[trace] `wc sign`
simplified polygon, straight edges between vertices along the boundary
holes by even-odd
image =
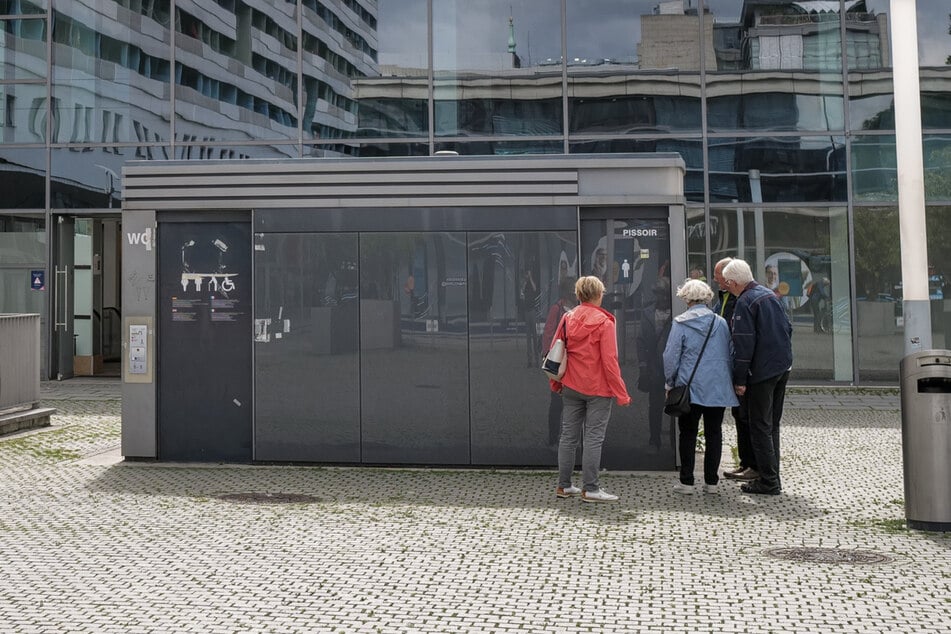
[[[45,290],[45,270],[31,270],[31,289],[33,290],[40,291]]]
[[[138,232],[127,232],[127,237],[129,245],[132,246],[140,245],[144,246],[146,251],[152,251],[152,228],[147,228],[140,233]]]

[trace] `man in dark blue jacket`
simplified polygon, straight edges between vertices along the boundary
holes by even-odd
[[[737,395],[742,397],[749,423],[751,443],[760,476],[740,488],[747,493],[778,495],[782,488],[779,472],[780,446],[779,431],[787,382],[792,363],[792,329],[786,309],[774,292],[755,281],[748,263],[736,258],[723,267],[723,276],[726,288],[737,297],[734,309],[732,333],[734,347],[733,382]]]
[[[751,444],[748,420],[745,416],[744,397],[739,397],[740,405],[730,409],[735,423],[737,438],[737,456],[740,464],[732,470],[724,471],[724,478],[739,480],[755,480],[758,476],[758,468]],[[714,278],[719,288],[716,301],[713,310],[726,321],[732,330],[732,319],[737,298],[726,287],[722,269],[734,258],[726,257],[717,262],[714,268]]]

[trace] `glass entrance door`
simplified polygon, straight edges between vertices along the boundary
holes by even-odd
[[[50,367],[49,377],[67,379],[77,375],[105,375],[118,376],[121,340],[121,283],[120,272],[121,250],[121,221],[113,211],[112,215],[97,214],[86,217],[58,214],[52,228],[53,244]]]
[[[73,359],[75,347],[74,335],[75,259],[75,219],[70,216],[57,216],[51,229],[53,235],[54,271],[52,287],[52,332],[50,350],[50,376],[59,380],[73,378]]]
[[[671,322],[671,251],[667,209],[606,208],[581,210],[581,275],[597,275],[605,283],[606,293],[602,306],[615,316],[621,372],[633,401],[631,408],[614,408],[604,446],[602,463],[605,468],[629,468],[664,469],[675,465],[676,434],[672,419],[663,414],[664,386],[662,355]]]

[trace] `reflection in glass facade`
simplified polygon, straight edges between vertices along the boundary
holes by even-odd
[[[359,307],[358,250],[356,233],[330,234],[260,234],[255,236],[256,256],[254,261],[255,297],[255,457],[259,460],[312,460],[332,462],[360,462],[358,324]]]
[[[738,253],[753,266],[754,275],[780,297],[788,310],[794,329],[793,348],[797,378],[806,381],[850,381],[852,373],[851,344],[852,340],[848,228],[846,208],[840,207],[751,208],[747,205],[728,208],[713,208],[708,224],[699,215],[688,223],[688,235],[693,239],[710,237],[712,262]],[[691,257],[690,266],[695,268],[703,265],[702,253]]]
[[[775,218],[820,210],[830,218],[843,214],[856,229],[860,214],[895,205],[896,189],[889,0],[226,0],[0,0],[0,166],[1,208],[9,211],[119,208],[122,165],[131,160],[418,156],[451,149],[465,155],[566,154],[677,152],[687,164],[685,189],[690,215],[712,228],[722,210],[762,205]],[[918,32],[929,229],[938,232],[951,196],[946,176],[951,160],[951,44],[947,3],[918,1]],[[843,292],[860,324],[859,234],[846,231],[849,274],[834,292]],[[689,248],[707,267],[724,250],[704,237]],[[898,364],[869,378],[896,380]],[[861,354],[852,380],[864,381]]]

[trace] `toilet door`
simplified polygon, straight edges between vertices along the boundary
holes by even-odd
[[[159,222],[159,229],[158,380],[159,458],[165,460],[242,462],[251,460],[252,295],[251,290],[251,231],[249,222]]]
[[[675,465],[676,435],[672,419],[663,414],[664,388],[662,354],[671,319],[671,247],[667,208],[622,207],[581,209],[581,275],[597,275],[605,284],[606,289],[602,307],[611,312],[616,320],[618,355],[622,376],[633,401],[633,407],[614,409],[603,451],[602,465],[610,469],[665,469]]]

